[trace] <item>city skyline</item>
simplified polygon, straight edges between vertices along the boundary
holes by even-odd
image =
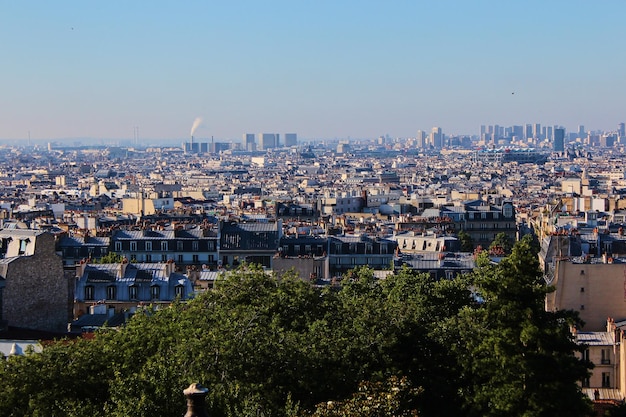
[[[55,4],[39,1],[26,3],[0,2],[0,38],[3,44],[2,87],[0,94],[0,140],[82,138],[125,139],[187,139],[195,118],[203,118],[195,137],[241,139],[244,132],[297,132],[299,139],[330,138],[370,138],[386,134],[395,137],[415,137],[417,131],[439,126],[445,134],[477,134],[480,124],[510,126],[531,123],[562,126],[573,132],[580,123],[588,130],[614,130],[626,117],[621,101],[626,91],[626,57],[619,53],[626,42],[620,32],[620,18],[626,13],[626,3],[615,1],[596,3],[555,1],[547,4],[536,1],[514,4],[485,1],[436,3],[420,2],[385,4],[377,2],[242,2],[235,4],[188,2],[182,5],[151,1],[149,8],[141,4],[87,4],[76,1]]]

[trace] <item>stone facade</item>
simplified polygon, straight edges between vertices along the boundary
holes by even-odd
[[[62,259],[55,253],[55,237],[49,233],[36,230],[6,230],[0,230],[1,253],[5,256],[0,261],[0,275],[5,281],[2,304],[2,317],[10,326],[41,330],[61,332],[67,330],[68,316],[68,305],[71,301],[68,282],[63,270]]]

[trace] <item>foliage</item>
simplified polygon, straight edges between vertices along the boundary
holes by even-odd
[[[114,252],[110,252],[105,255],[99,258],[94,260],[94,263],[103,264],[121,263],[123,261],[124,257],[121,255]]]
[[[459,339],[453,348],[458,352],[457,356],[462,362],[463,376],[469,382],[463,395],[468,415],[493,416],[563,416],[585,415],[588,410],[588,404],[576,383],[588,375],[587,363],[576,358],[572,353],[581,349],[575,342],[570,332],[570,327],[580,322],[577,314],[571,311],[545,312],[544,307],[545,294],[551,290],[543,284],[537,257],[532,248],[532,237],[527,236],[515,245],[510,256],[504,259],[497,266],[484,266],[473,274],[473,282],[480,299],[485,301],[474,308],[465,308],[458,317]]]
[[[121,331],[100,331],[94,340],[61,341],[45,348],[43,352],[0,361],[0,416],[179,416],[185,408],[182,390],[193,381],[209,387],[207,402],[211,417],[250,416],[282,416],[417,415],[559,415],[558,407],[577,417],[585,404],[575,383],[587,370],[570,354],[576,349],[566,327],[577,319],[569,312],[543,313],[541,300],[547,290],[540,282],[533,258],[523,240],[498,267],[485,262],[470,276],[440,281],[405,268],[384,280],[376,280],[371,269],[357,268],[342,283],[342,289],[319,289],[291,274],[277,278],[250,264],[225,273],[214,289],[184,303],[177,302],[168,308],[139,310]],[[480,304],[469,290],[474,287],[484,302]]]
[[[458,238],[460,242],[461,248],[460,248],[462,252],[472,252],[474,249],[474,242],[471,236],[464,230],[460,230],[457,235],[457,239]]]
[[[513,240],[504,232],[499,232],[495,237],[489,247],[489,252],[491,256],[505,256],[510,254],[514,244]]]
[[[386,417],[390,416],[405,417],[418,417],[418,411],[412,407],[421,390],[412,387],[407,378],[392,377],[384,383],[380,382],[376,383],[366,382],[361,383],[357,392],[344,401],[329,401],[325,403],[318,404],[314,413],[309,414],[310,417],[350,417],[354,416],[367,417]]]

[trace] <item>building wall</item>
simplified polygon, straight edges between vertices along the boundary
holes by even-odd
[[[585,322],[584,331],[605,331],[607,317],[626,318],[626,264],[595,264],[575,263],[565,260],[558,260],[556,266],[553,284],[557,290],[546,296],[546,308],[550,311],[562,309],[571,309],[579,312],[581,319]]]
[[[301,279],[305,280],[320,279],[326,279],[330,278],[329,267],[329,258],[327,257],[307,258],[290,257],[288,258],[277,257],[273,259],[273,264],[272,269],[276,272],[279,277],[291,270],[295,271]]]
[[[22,256],[14,259],[6,265],[6,284],[3,300],[3,317],[11,326],[50,331],[65,331],[69,320],[68,313],[68,301],[70,297],[67,279],[64,272],[61,257],[55,253],[54,239],[52,235],[46,233],[36,236],[35,253],[30,256]]]

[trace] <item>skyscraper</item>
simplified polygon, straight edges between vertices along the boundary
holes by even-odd
[[[439,148],[439,149],[443,147],[443,136],[442,129],[439,127],[433,127],[431,131],[430,140],[430,144],[435,148]]]
[[[587,134],[586,136],[585,130],[583,125],[579,125],[578,128],[578,137],[582,139],[586,138]]]
[[[285,133],[284,138],[285,143],[284,144],[285,147],[289,147],[296,146],[297,144],[297,134],[295,133]]]
[[[277,135],[274,133],[259,133],[259,144],[258,149],[263,151],[269,149],[276,148],[274,147],[278,146],[278,141],[276,137]]]
[[[532,132],[534,140],[535,139],[543,139],[541,129],[541,125],[538,123],[534,124],[533,125],[533,132]]]
[[[565,129],[563,128],[555,128],[554,131],[554,137],[553,150],[556,152],[564,152],[565,148],[564,147]]]
[[[624,122],[622,122],[618,124],[618,134],[620,137],[621,138],[626,137],[626,126]]]
[[[530,124],[526,124],[525,127],[524,137],[526,140],[534,138],[533,137],[533,132],[532,125]]]
[[[247,133],[243,135],[244,149],[247,151],[255,151],[256,149],[256,145],[255,134]]]
[[[418,130],[416,137],[416,147],[419,148],[423,149],[424,148],[427,146],[426,138],[426,134],[424,131],[420,130]]]

